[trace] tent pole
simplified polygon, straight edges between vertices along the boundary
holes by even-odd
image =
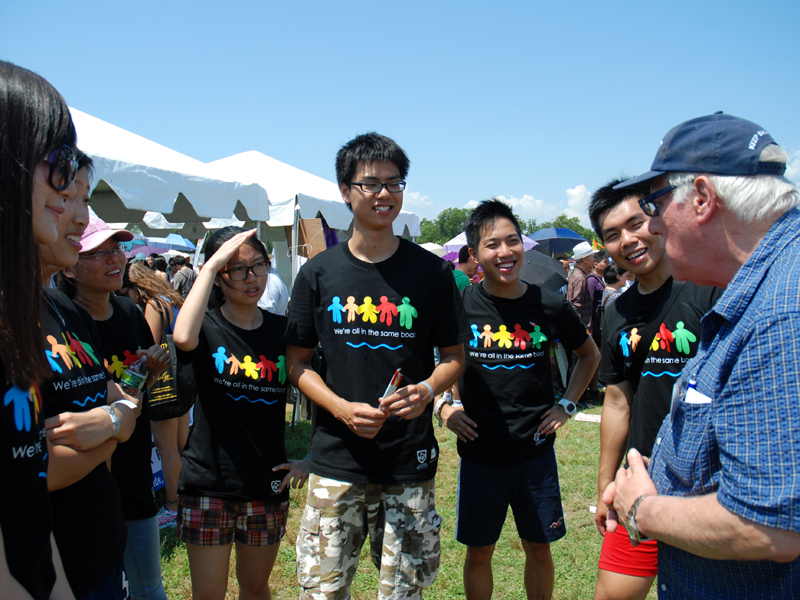
[[[292,263],[292,290],[299,269],[298,238],[299,202],[296,194],[295,198],[293,214],[292,237],[291,243]]]

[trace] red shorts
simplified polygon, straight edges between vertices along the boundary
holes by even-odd
[[[599,569],[621,574],[639,577],[651,577],[657,575],[657,542],[653,540],[640,543],[636,548],[632,546],[626,529],[620,524],[614,534],[606,532],[603,541],[599,563]]]

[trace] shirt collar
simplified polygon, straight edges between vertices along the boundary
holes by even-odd
[[[785,212],[772,226],[748,259],[736,273],[723,294],[712,310],[728,321],[734,321],[739,319],[749,305],[761,282],[776,260],[780,259],[783,249],[800,236],[800,211],[796,208]]]

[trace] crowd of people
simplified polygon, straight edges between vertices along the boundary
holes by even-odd
[[[459,458],[456,539],[466,547],[462,584],[469,600],[489,599],[493,590],[492,557],[510,505],[525,557],[522,575],[528,598],[551,598],[556,576],[549,546],[566,535],[554,441],[582,403],[603,398],[596,523],[603,538],[594,598],[645,598],[656,579],[659,598],[796,598],[800,593],[800,425],[793,414],[800,392],[800,349],[791,340],[800,323],[800,190],[784,177],[788,156],[763,128],[721,112],[682,123],[666,133],[649,173],[595,190],[588,215],[607,255],[582,242],[572,250],[573,267],[562,293],[526,283],[519,275],[525,255],[520,227],[510,207],[496,198],[479,203],[466,222],[467,243],[456,268],[391,231],[400,210],[410,161],[397,142],[376,133],[358,135],[336,154],[337,185],[353,216],[353,236],[309,260],[298,273],[287,312],[288,292],[271,269],[271,256],[254,231],[228,226],[207,239],[203,269],[153,256],[126,261],[121,244],[133,237],[89,214],[92,161],[76,147],[76,133],[64,100],[43,78],[0,60],[0,337],[2,474],[14,491],[0,495],[0,589],[8,598],[166,598],[160,568],[159,527],[174,523],[187,550],[194,598],[224,599],[234,545],[240,598],[271,598],[269,580],[289,518],[288,487],[309,487],[295,548],[300,599],[346,599],[367,537],[381,600],[417,599],[435,582],[441,559],[435,480],[440,453],[433,427],[436,420],[455,434]],[[196,395],[191,429],[185,415],[153,421],[149,392],[175,364],[193,366]],[[288,384],[296,386],[316,407],[307,458],[288,461],[283,437]],[[555,339],[572,357],[563,394],[554,395],[550,350]],[[166,505],[157,507],[150,464],[152,438],[163,460]],[[143,374],[140,387],[131,383],[134,368]]]

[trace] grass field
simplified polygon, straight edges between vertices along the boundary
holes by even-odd
[[[565,538],[551,545],[555,566],[555,589],[553,598],[560,599],[592,598],[601,540],[588,507],[596,503],[596,477],[599,453],[599,424],[570,420],[559,433],[556,445],[564,509],[568,532]],[[441,536],[442,563],[436,582],[425,594],[426,598],[444,600],[464,598],[462,572],[465,548],[454,539],[458,459],[454,435],[436,426],[436,434],[441,449],[437,480],[437,510],[443,517]],[[524,556],[516,531],[513,516],[509,511],[502,535],[497,545],[493,561],[494,579],[494,598],[500,600],[525,599],[522,575]],[[271,579],[272,596],[276,600],[296,599],[299,595],[296,580],[294,544],[305,500],[305,489],[292,492],[288,530],[282,545]],[[162,531],[162,566],[165,588],[170,599],[188,599],[192,597],[189,567],[185,549],[169,529]],[[361,555],[359,570],[351,591],[354,600],[374,600],[377,595],[377,574],[365,545]],[[287,449],[291,458],[304,456],[310,432],[310,423],[301,421],[293,432],[287,427]],[[234,574],[235,550],[232,557],[227,598],[238,598],[238,588]],[[647,598],[657,598],[653,587]],[[599,415],[598,407],[585,412]]]

